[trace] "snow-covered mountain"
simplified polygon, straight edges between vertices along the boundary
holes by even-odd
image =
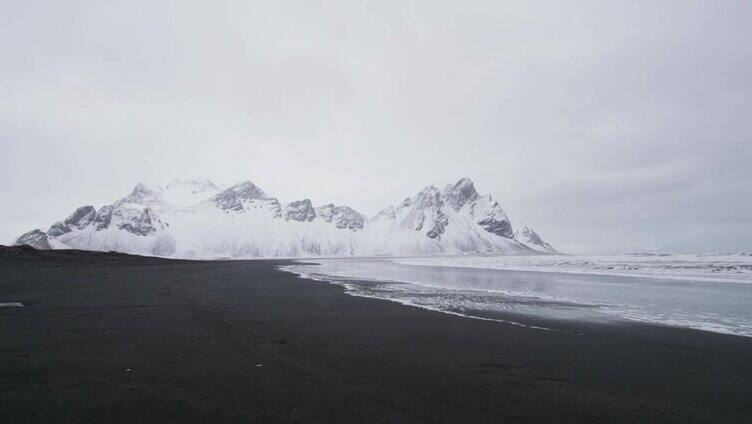
[[[533,230],[526,226],[524,226],[519,230],[514,233],[516,240],[524,244],[532,249],[537,250],[543,252],[554,253],[558,253],[556,249],[548,243],[542,240],[540,236]]]
[[[315,207],[308,198],[283,204],[248,180],[225,189],[209,180],[175,180],[165,186],[140,183],[126,196],[97,210],[92,206],[80,207],[64,220],[55,223],[46,231],[34,230],[19,237],[15,244],[26,244],[42,249],[70,248],[183,258],[238,258],[336,256],[487,254],[519,254],[556,251],[532,230],[525,227],[516,232],[501,205],[489,195],[478,194],[471,180],[464,178],[441,189],[429,186],[398,204],[385,209],[369,219],[348,206],[329,204]]]
[[[308,198],[283,204],[276,198],[270,196],[251,182],[241,182],[196,205],[179,210],[170,216],[171,234],[175,241],[175,256],[191,258],[244,257],[356,256],[366,219],[360,214],[346,206],[335,206],[331,204],[315,208]]]
[[[527,247],[514,240],[511,223],[501,206],[489,195],[479,195],[470,179],[463,178],[455,184],[447,186],[441,190],[434,186],[428,186],[415,195],[394,206],[382,210],[369,223],[369,237],[370,251],[375,254],[394,255],[485,253],[510,254],[530,252]]]

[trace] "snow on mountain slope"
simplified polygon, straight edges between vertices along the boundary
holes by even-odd
[[[549,253],[558,253],[555,248],[541,239],[541,237],[533,230],[526,226],[523,226],[522,228],[514,233],[514,239],[534,250]]]
[[[270,197],[251,182],[242,182],[193,207],[182,209],[171,216],[172,233],[179,247],[177,256],[191,258],[246,257],[351,256],[355,255],[361,234],[341,223],[342,219],[332,219],[336,214],[319,214],[308,199],[282,205],[276,198]],[[356,221],[365,219],[351,208],[326,205],[333,210],[349,211]]]
[[[129,194],[112,204],[104,206],[98,212],[91,206],[80,207],[69,217],[52,225],[46,233],[38,231],[52,241],[52,248],[71,248],[104,251],[117,251],[126,253],[165,256],[174,256],[176,251],[175,242],[166,219],[185,206],[191,206],[220,191],[219,186],[208,180],[174,180],[166,186],[138,183]],[[35,234],[33,241],[40,246],[45,246],[45,242],[40,234]],[[30,244],[19,239],[16,244]]]
[[[315,207],[308,198],[283,204],[249,181],[239,183],[224,190],[209,180],[174,180],[165,187],[139,183],[129,195],[96,211],[92,206],[81,207],[63,221],[53,224],[47,232],[35,230],[20,237],[15,244],[29,244],[43,248],[72,248],[185,258],[226,258],[398,255],[475,254],[517,254],[554,249],[526,227],[516,237],[505,211],[490,195],[479,195],[470,179],[464,178],[441,189],[429,186],[395,206],[383,210],[370,220],[350,207],[331,204]]]
[[[215,195],[224,189],[222,186],[206,178],[189,180],[175,179],[161,189],[161,197],[168,203],[182,207],[186,207],[196,205],[209,197]]]
[[[484,253],[509,254],[530,252],[530,249],[514,240],[509,219],[501,207],[490,195],[482,196],[478,194],[472,182],[468,178],[463,178],[453,185],[448,185],[442,191],[434,186],[428,186],[412,197],[406,199],[397,206],[390,207],[379,212],[369,224],[367,240],[372,254],[389,255]]]
[[[156,185],[141,183],[137,184],[129,195],[119,201],[121,203],[129,203],[144,206],[157,211],[168,213],[173,212],[178,209],[195,205],[203,201],[209,197],[215,195],[221,191],[218,185],[206,179],[202,180],[181,180],[177,179],[172,181],[164,187]]]
[[[165,256],[172,256],[174,252],[174,241],[168,231],[169,225],[164,219],[178,207],[162,199],[160,187],[139,183],[129,195],[110,205],[105,206],[91,216],[94,209],[90,206],[79,208],[71,217],[83,210],[89,211],[87,219],[80,222],[75,226],[68,226],[68,231],[54,237],[71,248],[104,251],[117,251],[126,253]],[[47,234],[53,234],[51,229]]]

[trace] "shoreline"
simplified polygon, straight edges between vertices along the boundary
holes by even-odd
[[[0,419],[4,422],[154,421],[163,422],[591,422],[750,422],[752,408],[747,399],[752,387],[752,338],[648,324],[560,323],[571,332],[543,331],[496,322],[460,317],[379,299],[351,296],[340,285],[304,279],[276,268],[292,261],[186,261],[81,252],[46,252],[10,254],[0,251],[0,302],[24,302],[24,308],[0,308],[0,369],[4,370],[0,391]]]
[[[752,333],[723,324],[718,324],[710,322],[673,320],[665,318],[661,320],[647,315],[636,317],[632,315],[615,312],[608,303],[599,304],[571,298],[543,297],[539,294],[512,294],[502,289],[495,290],[455,287],[436,286],[423,280],[399,279],[395,277],[377,277],[370,275],[359,277],[350,271],[345,274],[327,274],[326,267],[318,271],[314,266],[322,262],[296,261],[293,265],[278,266],[280,270],[305,278],[343,287],[346,294],[358,297],[386,300],[405,306],[414,307],[472,319],[486,320],[546,330],[561,331],[562,327],[603,323],[607,325],[630,324],[639,324],[707,332],[748,338],[752,337]],[[392,284],[421,287],[427,287],[448,292],[466,293],[484,295],[495,294],[500,298],[524,296],[552,302],[552,306],[561,301],[561,305],[584,308],[581,316],[568,318],[549,316],[511,309],[489,309],[444,307],[445,303],[413,302],[411,296],[384,296],[368,293],[368,287],[388,286]],[[654,281],[664,284],[665,280],[633,276],[604,275],[548,271],[523,271],[494,268],[480,268],[446,265],[414,265],[397,263],[396,266],[428,269],[446,269],[474,273],[497,273],[512,278],[523,276],[533,277],[542,275],[549,279],[565,279],[575,277],[597,278],[616,283]],[[704,284],[695,280],[677,280],[690,285]],[[357,265],[358,260],[343,260]],[[368,262],[380,262],[391,263],[391,261],[376,260]]]

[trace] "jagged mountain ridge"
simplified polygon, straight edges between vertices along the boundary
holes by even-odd
[[[225,189],[209,180],[175,180],[164,187],[140,183],[126,196],[97,210],[91,206],[80,207],[64,220],[54,223],[48,231],[34,230],[19,237],[15,244],[27,244],[44,249],[72,248],[182,258],[245,258],[278,257],[468,254],[514,254],[556,251],[526,226],[516,233],[502,206],[490,196],[478,193],[470,179],[464,178],[442,189],[430,186],[369,218],[347,206],[330,204],[315,207],[308,198],[284,204],[248,180]]]

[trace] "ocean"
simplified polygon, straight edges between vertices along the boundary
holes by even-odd
[[[442,312],[556,330],[556,322],[560,320],[581,320],[606,323],[626,320],[681,327],[752,337],[752,257],[745,255],[709,255],[641,255],[591,256],[541,255],[537,256],[396,258],[392,259],[317,259],[308,263],[302,262],[281,268],[302,276],[343,286],[348,294],[383,299]]]

